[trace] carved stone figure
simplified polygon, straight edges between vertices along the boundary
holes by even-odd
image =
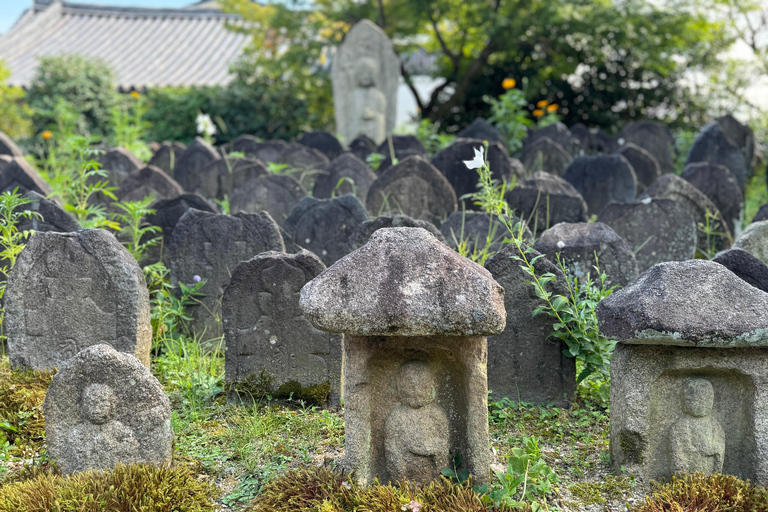
[[[346,142],[352,141],[359,133],[370,137],[376,144],[380,144],[393,129],[395,123],[397,91],[400,74],[400,64],[391,42],[384,32],[370,20],[362,20],[349,31],[337,52],[333,62],[332,73],[337,131]]]
[[[388,415],[385,426],[385,451],[387,471],[390,481],[399,481],[405,479],[421,483],[436,479],[443,468],[448,467],[450,461],[449,446],[449,424],[445,410],[436,402],[437,384],[427,362],[414,360],[404,362],[401,367],[397,385],[399,402]]]
[[[714,391],[712,385],[706,378],[689,378],[684,381],[682,406],[683,414],[674,425],[671,430],[670,441],[673,469],[675,473],[683,473],[702,472],[706,474],[718,473],[722,471],[725,446],[725,438],[723,429],[718,421],[712,414],[714,399]]]

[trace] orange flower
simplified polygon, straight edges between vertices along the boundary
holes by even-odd
[[[541,100],[535,105],[539,108],[542,108],[548,105],[548,101],[546,100]]]
[[[52,132],[49,130],[44,130],[41,135],[44,140],[48,140],[52,138],[53,136]]]
[[[537,117],[543,116],[544,114],[543,110],[539,109],[537,109],[533,111],[533,115]]]
[[[557,111],[558,109],[558,105],[556,104],[552,104],[548,106],[547,106],[546,110],[548,113],[552,113]]]
[[[503,89],[508,90],[514,88],[516,85],[516,80],[512,78],[506,78],[502,81],[502,85]]]
[[[134,90],[135,91],[131,91],[130,94],[133,98],[138,99],[140,97],[140,93],[139,92]]]

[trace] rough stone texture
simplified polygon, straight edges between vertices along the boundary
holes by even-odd
[[[524,142],[524,152],[527,147],[533,144],[540,139],[547,138],[554,142],[567,151],[570,155],[577,156],[583,149],[581,145],[581,141],[571,133],[569,129],[562,123],[558,122],[536,130],[529,133]]]
[[[286,149],[275,163],[288,165],[288,169],[293,171],[296,178],[305,186],[313,182],[315,171],[324,169],[331,162],[323,153],[316,149],[296,143],[290,143]]]
[[[507,142],[499,130],[485,119],[481,117],[479,117],[458,133],[457,137],[493,142],[497,142],[505,146]]]
[[[456,193],[446,177],[436,168],[420,156],[410,156],[382,172],[377,180],[371,185],[365,202],[368,209],[375,214],[401,213],[420,220],[426,220],[438,225],[449,215],[456,210],[457,204]]]
[[[377,173],[380,174],[385,170],[392,166],[392,161],[389,140],[391,138],[392,144],[392,149],[396,158],[401,161],[410,156],[422,156],[427,159],[427,151],[418,139],[412,135],[395,135],[389,138],[380,144],[377,149],[377,153],[385,156],[377,169]]]
[[[670,262],[657,264],[625,288],[612,294],[598,305],[597,310],[601,333],[625,343],[709,347],[768,346],[768,294],[749,285],[723,266],[711,261],[690,260],[682,262]]]
[[[734,242],[732,248],[737,249],[741,249],[751,254],[768,265],[768,221],[758,221],[749,225]]]
[[[40,369],[58,367],[85,347],[107,342],[119,351],[132,354],[148,367],[152,333],[150,322],[149,295],[143,274],[137,262],[109,232],[97,228],[70,233],[40,232],[33,234],[9,275],[5,298],[5,323],[10,361],[13,367]]]
[[[49,186],[23,157],[14,157],[10,161],[0,168],[0,192],[10,192],[18,188],[19,194],[24,194],[30,191],[36,192],[44,196],[49,196],[52,192]]]
[[[366,244],[369,240],[371,235],[376,231],[383,228],[402,227],[416,227],[425,229],[442,243],[446,243],[444,236],[435,225],[427,221],[414,219],[406,215],[398,214],[388,216],[380,216],[372,220],[364,222],[354,231],[350,237],[350,241],[354,249],[356,249]]]
[[[599,214],[605,206],[613,202],[626,203],[631,202],[635,199],[637,181],[634,171],[628,161],[618,154],[598,155],[577,157],[567,168],[563,176],[582,196],[587,204],[590,214]]]
[[[728,225],[731,232],[736,233],[741,230],[741,219],[744,201],[744,195],[736,179],[727,167],[709,162],[699,162],[686,165],[681,177],[691,183],[704,193],[717,207]]]
[[[331,70],[337,131],[344,140],[352,140],[359,134],[365,134],[377,143],[381,143],[394,130],[397,111],[397,92],[400,76],[400,60],[388,36],[372,21],[364,19],[355,24],[345,36],[334,57]]]
[[[481,254],[487,246],[489,255],[501,249],[504,239],[511,236],[506,226],[496,217],[484,212],[476,212],[458,211],[451,214],[445,222],[440,226],[440,230],[444,237],[447,245],[455,250],[464,241],[469,254]],[[533,241],[533,236],[525,223],[518,218],[513,218],[511,222],[517,235],[521,227],[523,239],[528,242]]]
[[[168,248],[170,243],[170,238],[173,231],[180,218],[191,208],[207,212],[215,213],[218,211],[210,203],[200,196],[195,194],[184,194],[172,199],[166,199],[155,201],[149,208],[155,210],[155,213],[146,217],[147,224],[161,227],[163,239],[162,245],[157,245],[150,248],[150,256],[152,260],[165,262],[167,267],[170,264]]]
[[[101,176],[92,178],[92,181],[108,181],[109,186],[120,187],[129,177],[140,169],[146,166],[144,163],[124,147],[113,147],[106,150],[106,152],[95,156],[94,159],[98,161],[101,165],[101,169],[107,172],[106,178]]]
[[[659,199],[671,199],[679,202],[685,206],[690,212],[697,224],[697,248],[703,254],[711,254],[730,247],[732,238],[727,223],[721,221],[722,217],[716,205],[702,192],[688,181],[674,174],[665,174],[648,187],[637,199],[641,201],[648,198]],[[712,232],[708,236],[704,230],[708,223]]]
[[[277,162],[289,147],[289,143],[285,141],[277,139],[260,142],[255,136],[249,135],[240,135],[228,146],[228,150],[236,152],[241,152],[264,163]]]
[[[570,183],[559,177],[545,172],[536,172],[530,177],[520,182],[509,192],[505,196],[506,201],[519,217],[526,220],[533,233],[539,233],[560,222],[584,222],[588,220],[586,203],[581,195]]]
[[[602,130],[589,128],[585,125],[581,123],[577,123],[570,128],[571,134],[580,141],[582,149],[588,154],[603,153],[610,153],[614,152],[616,145],[616,141]]]
[[[60,232],[64,233],[78,231],[82,228],[74,217],[53,201],[47,199],[36,192],[30,191],[23,195],[32,202],[17,207],[16,211],[28,211],[37,212],[42,218],[35,216],[28,218],[22,218],[17,224],[17,230],[22,231],[33,230],[39,232]]]
[[[598,221],[611,227],[629,246],[635,255],[639,273],[644,272],[657,263],[693,259],[695,255],[697,242],[697,228],[692,216],[683,204],[669,199],[659,199],[653,200],[649,198],[639,202],[623,204],[616,203],[610,204],[601,212]]]
[[[487,270],[451,250],[422,228],[384,228],[373,233],[368,243],[342,259],[304,287],[302,291],[301,307],[307,319],[322,330],[347,333],[358,336],[483,336],[500,332],[504,327],[503,291]]]
[[[610,286],[615,285],[625,286],[638,275],[637,263],[629,245],[608,226],[600,222],[594,223],[560,223],[543,232],[533,247],[553,262],[557,261],[556,254],[560,252],[563,262],[572,274],[582,282],[589,274],[594,282],[600,279],[594,268],[596,256],[601,271],[607,274],[606,284]]]
[[[667,126],[662,123],[653,121],[642,121],[631,123],[625,126],[621,132],[617,140],[619,146],[628,143],[632,143],[648,151],[659,163],[662,174],[674,172],[673,148],[675,147],[675,141],[671,132]]]
[[[717,121],[706,125],[697,136],[690,148],[686,162],[686,166],[692,163],[707,162],[714,164],[723,165],[729,169],[743,191],[748,173],[744,154],[741,148],[734,145],[723,132]]]
[[[315,131],[304,134],[297,142],[303,145],[318,150],[326,156],[331,161],[339,157],[345,151],[338,139],[333,135],[327,132],[319,131]]]
[[[165,172],[168,176],[173,177],[174,173],[175,164],[182,155],[187,149],[185,145],[178,142],[172,142],[164,141],[154,154],[148,165],[151,165],[159,168]]]
[[[231,384],[247,381],[249,377],[257,380],[263,371],[274,379],[271,384],[276,388],[290,381],[296,381],[303,386],[308,386],[329,383],[331,388],[330,405],[338,405],[341,396],[342,336],[321,331],[312,326],[303,316],[299,306],[300,291],[303,286],[327,268],[318,257],[306,250],[293,255],[276,252],[266,252],[240,264],[235,270],[223,296],[222,309],[226,347],[226,383]],[[240,399],[234,394],[230,399]]]
[[[210,197],[222,200],[226,197],[232,197],[233,194],[249,182],[262,176],[266,176],[268,172],[265,164],[254,158],[245,157],[243,158],[223,158],[214,162],[211,167],[213,168],[211,173],[217,176],[216,191]]]
[[[349,148],[351,152],[361,160],[365,162],[368,156],[377,151],[377,146],[375,142],[365,135],[361,134],[349,143]]]
[[[7,155],[14,157],[23,157],[23,153],[19,147],[15,143],[8,135],[1,131],[0,132],[0,154]]]
[[[632,143],[626,143],[618,148],[618,152],[627,160],[632,167],[635,173],[637,181],[637,192],[640,193],[648,186],[661,176],[661,169],[659,163],[651,153],[637,145]]]
[[[268,212],[279,226],[283,226],[291,210],[307,195],[306,191],[296,179],[289,175],[270,173],[245,183],[241,187],[234,191],[230,199],[230,212],[239,212],[258,213],[264,211]]]
[[[370,220],[367,212],[360,202],[352,195],[345,195],[332,199],[319,200],[312,197],[306,197],[293,208],[285,223],[284,229],[296,246],[309,250],[316,254],[326,265],[330,265],[353,250],[349,236],[364,222]]]
[[[540,137],[528,145],[525,149],[521,157],[521,161],[527,171],[532,172],[543,171],[558,176],[562,176],[573,160],[573,155],[554,141],[546,137]]]
[[[284,251],[284,244],[278,226],[266,211],[258,214],[238,213],[232,216],[216,214],[189,209],[178,222],[171,236],[170,247],[170,270],[172,284],[176,287],[181,283],[192,286],[195,275],[207,281],[200,291],[206,295],[201,299],[202,305],[188,308],[187,312],[194,318],[192,325],[194,332],[208,340],[216,338],[222,334],[220,326],[214,319],[220,316],[220,301],[234,271],[240,262],[248,260],[258,254],[268,251]]]
[[[483,140],[471,139],[457,139],[452,144],[435,155],[431,162],[446,178],[453,188],[458,199],[465,194],[477,192],[478,174],[477,169],[468,169],[464,162],[473,160],[476,149],[482,148],[484,144]],[[523,179],[525,171],[520,165],[516,165],[515,160],[511,159],[501,143],[489,143],[488,150],[484,157],[489,163],[493,179],[509,182],[514,174],[519,179]],[[478,209],[471,200],[463,200],[463,204],[465,209]]]
[[[462,453],[462,465],[480,482],[487,481],[490,463],[487,405],[487,335],[502,332],[505,322],[503,290],[485,269],[455,253],[421,228],[385,228],[375,232],[367,244],[341,260],[303,287],[300,304],[305,317],[321,330],[345,333],[344,360],[346,463],[363,482],[371,482],[377,477],[386,482],[409,478],[419,484],[435,479],[452,453]]]
[[[361,160],[352,153],[344,153],[326,166],[322,173],[317,174],[313,191],[313,196],[320,199],[326,199],[346,194],[353,194],[363,203],[372,184],[377,178],[376,174]]]
[[[747,168],[748,174],[752,173],[755,153],[755,137],[753,132],[750,127],[741,123],[731,115],[728,114],[716,120],[722,132],[734,146],[738,147],[742,151]]]
[[[495,401],[505,397],[514,401],[539,404],[551,403],[559,407],[568,407],[575,394],[576,386],[576,372],[575,359],[564,354],[567,347],[563,342],[553,337],[555,319],[544,313],[533,316],[534,309],[543,303],[530,283],[532,277],[520,268],[521,262],[514,258],[523,256],[515,244],[507,244],[486,262],[485,267],[504,289],[504,298],[507,315],[506,329],[500,334],[488,337],[488,386]],[[537,276],[552,272],[557,279],[546,286],[547,290],[557,295],[569,296],[564,277],[559,267],[542,256],[533,262]],[[528,262],[541,254],[523,244],[522,249]]]
[[[757,213],[753,219],[752,220],[753,223],[756,222],[763,220],[768,220],[768,204],[763,204],[759,209]]]
[[[173,435],[170,403],[160,384],[147,367],[131,355],[119,352],[104,343],[86,348],[63,364],[52,380],[43,405],[47,448],[50,455],[64,474],[93,470],[101,471],[112,469],[118,464],[141,463],[159,465],[171,460]]]
[[[211,180],[215,180],[215,176],[209,169],[212,163],[222,158],[213,147],[200,137],[196,137],[183,154],[177,159],[174,169],[174,179],[182,186],[185,191],[192,193],[199,191],[207,192],[206,186]]]
[[[762,487],[768,483],[768,438],[764,424],[768,414],[765,380],[768,348],[699,348],[664,346],[626,345],[621,343],[616,346],[611,363],[611,464],[617,471],[622,468],[646,482],[652,479],[669,478],[673,473],[697,470],[707,473],[720,472],[751,480]]]
[[[719,253],[711,260],[724,266],[738,277],[754,287],[766,292],[768,292],[768,266],[760,260],[744,250],[738,249],[730,249]]]
[[[160,169],[149,164],[141,170],[129,176],[115,192],[115,194],[119,201],[139,201],[151,195],[155,200],[172,199],[183,194],[184,190],[176,181]]]

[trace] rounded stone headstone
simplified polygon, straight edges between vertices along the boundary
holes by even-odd
[[[328,266],[353,250],[350,240],[352,233],[364,222],[371,220],[367,212],[360,202],[352,195],[345,195],[332,199],[319,200],[312,197],[306,197],[296,205],[289,215],[285,223],[284,228],[295,246],[312,251]]]
[[[558,176],[562,176],[570,164],[573,160],[573,155],[554,141],[546,137],[540,137],[528,145],[525,149],[521,157],[521,161],[527,171],[531,173],[541,171],[549,173]]]
[[[560,223],[543,232],[532,248],[543,254],[552,262],[556,262],[558,252],[568,271],[582,283],[589,275],[593,282],[599,282],[600,277],[594,267],[599,264],[600,270],[608,275],[606,283],[609,287],[614,285],[625,286],[639,275],[636,259],[629,245],[608,226],[600,222],[593,223]]]
[[[497,217],[484,212],[456,211],[449,216],[440,226],[440,230],[444,237],[447,245],[456,250],[460,245],[464,245],[469,255],[479,255],[486,251],[489,255],[501,250],[504,240],[512,236],[506,226]],[[521,228],[523,239],[530,242],[534,239],[525,222],[518,218],[507,219],[513,226],[516,237],[519,233]]]
[[[744,201],[744,195],[736,179],[727,167],[709,162],[699,162],[686,165],[681,177],[691,183],[704,193],[717,207],[728,225],[732,234],[741,229],[741,218]]]
[[[360,159],[352,153],[344,153],[327,165],[323,171],[316,176],[313,192],[314,197],[325,199],[350,193],[356,196],[360,201],[364,203],[371,185],[377,178],[376,174]]]
[[[626,159],[616,153],[611,155],[604,155],[582,156],[575,159],[566,170],[563,178],[574,186],[577,191],[581,194],[587,204],[590,214],[599,214],[605,206],[613,202],[625,203],[632,202],[635,197],[637,180],[633,169]]]
[[[263,211],[268,212],[279,226],[283,226],[290,212],[303,198],[307,196],[306,191],[302,186],[293,176],[282,174],[274,174],[270,173],[247,182],[234,191],[230,199],[230,211],[235,213],[239,212],[258,213]]]
[[[757,222],[763,220],[768,220],[768,204],[765,204],[761,206],[756,214],[753,218],[751,222]]]
[[[4,155],[8,155],[12,157],[23,157],[23,153],[13,140],[6,134],[0,130],[0,154]]]
[[[514,258],[523,256],[513,242],[506,245],[486,262],[485,267],[504,289],[504,302],[507,315],[506,328],[501,334],[488,337],[488,386],[494,400],[505,398],[518,402],[541,404],[550,403],[560,407],[568,407],[576,389],[576,370],[575,359],[565,355],[567,345],[553,336],[555,319],[543,313],[534,316],[534,312],[542,303],[531,283],[531,276],[521,268],[522,262]],[[546,273],[552,273],[556,278],[545,286],[546,290],[556,295],[568,296],[565,277],[559,267],[524,244],[522,248],[528,261],[533,261],[534,272],[539,277]]]
[[[371,186],[366,199],[366,207],[374,214],[388,214],[401,213],[417,219],[426,220],[438,225],[452,212],[456,210],[457,204],[456,195],[449,181],[431,164],[419,156],[412,156],[405,159],[381,173]]]
[[[148,165],[141,170],[129,176],[115,192],[115,194],[119,201],[140,201],[151,195],[155,200],[172,199],[183,194],[184,190],[174,179],[168,176],[165,172],[154,166]]]
[[[545,172],[536,172],[530,177],[516,184],[514,188],[505,195],[505,199],[519,217],[526,220],[529,227],[535,233],[539,233],[560,222],[584,222],[588,220],[586,203],[581,195],[570,183],[559,177]]]
[[[215,161],[212,165],[217,176],[217,189],[215,194],[210,197],[222,200],[226,197],[230,197],[248,182],[268,174],[265,164],[254,158],[245,157],[243,158],[225,158]]]
[[[226,346],[225,370],[227,384],[231,385],[259,378],[262,372],[273,378],[272,385],[275,389],[289,381],[295,381],[304,387],[330,383],[330,404],[339,404],[341,387],[342,353],[342,337],[315,329],[303,316],[299,306],[300,291],[304,285],[327,268],[315,254],[305,250],[293,255],[276,252],[266,252],[238,265],[223,295],[222,308]],[[230,398],[238,399],[231,393]]]
[[[640,193],[648,186],[661,176],[661,169],[659,164],[650,152],[632,143],[626,143],[618,148],[618,152],[629,162],[635,172],[637,180],[637,192]]]
[[[105,153],[99,154],[95,158],[101,165],[101,169],[106,172],[107,176],[106,178],[100,176],[92,178],[98,181],[108,181],[109,186],[119,187],[132,175],[137,172],[145,166],[143,162],[124,147],[114,147],[108,149]]]
[[[482,117],[478,117],[471,123],[457,134],[457,138],[466,138],[499,143],[506,147],[507,142],[499,130]]]
[[[524,141],[523,150],[525,152],[527,147],[533,144],[538,140],[543,138],[547,138],[554,142],[567,151],[570,155],[577,156],[582,151],[581,142],[578,138],[574,136],[568,128],[562,123],[558,122],[536,130],[529,133]]]
[[[141,269],[136,261],[110,232],[99,229],[89,229],[72,233],[38,232],[32,236],[9,274],[4,300],[6,310],[4,322],[11,365],[20,368],[44,369],[57,367],[83,349],[101,343],[108,343],[116,349],[132,355],[148,366],[152,335],[148,289]]]
[[[464,162],[474,160],[476,149],[484,148],[484,141],[476,139],[456,139],[452,144],[435,155],[431,162],[446,178],[453,188],[458,199],[467,194],[477,192],[479,177],[477,170],[467,168]],[[493,179],[509,182],[514,174],[519,179],[524,176],[524,169],[520,163],[509,156],[503,145],[497,142],[489,142],[487,153],[484,153],[484,158],[489,164]],[[466,209],[478,209],[470,199],[461,201]]]
[[[300,179],[302,173],[310,176],[313,174],[306,171],[316,171],[325,168],[331,161],[321,152],[314,148],[297,143],[289,143],[285,150],[276,163],[286,165],[297,174],[296,177],[304,183],[304,179]]]
[[[215,175],[208,170],[214,161],[221,159],[220,154],[213,147],[200,137],[196,137],[183,154],[179,157],[175,164],[174,171],[174,179],[182,186],[185,191],[192,193],[200,191],[204,192],[208,192],[210,187],[212,187],[211,182],[215,182]]]
[[[0,192],[11,192],[16,189],[22,194],[33,191],[47,197],[52,193],[51,188],[23,157],[14,157],[4,165],[0,165]]]
[[[619,146],[628,143],[632,143],[648,151],[659,163],[662,174],[674,172],[673,148],[675,147],[675,141],[671,132],[667,126],[662,123],[653,121],[641,121],[630,123],[623,128],[617,140]]]
[[[637,199],[641,201],[648,198],[659,199],[671,199],[679,202],[687,208],[695,220],[697,227],[697,248],[703,254],[712,254],[730,247],[732,238],[728,224],[722,221],[722,216],[717,207],[707,196],[690,182],[674,174],[665,174],[648,187]],[[705,228],[708,224],[710,228],[710,234],[706,235]]]
[[[626,241],[635,256],[640,274],[657,263],[693,259],[695,255],[697,242],[697,229],[693,217],[685,206],[675,201],[667,199],[659,199],[653,200],[649,198],[639,202],[622,204],[618,203],[609,204],[599,215],[598,221],[611,227],[620,237]]]
[[[204,212],[217,213],[213,205],[200,196],[195,194],[183,194],[174,198],[159,200],[150,205],[150,209],[155,210],[155,213],[147,216],[146,219],[148,224],[160,227],[164,238],[164,244],[166,248],[170,242],[170,237],[173,230],[180,219],[189,209],[193,208]]]
[[[582,148],[586,154],[607,153],[611,153],[615,151],[616,147],[616,141],[602,130],[598,129],[591,129],[582,123],[578,123],[570,127],[571,134],[579,140]]]
[[[748,173],[752,172],[755,149],[755,138],[754,133],[749,126],[741,123],[731,115],[728,114],[717,119],[717,122],[721,130],[731,143],[742,151],[747,168]]]
[[[207,281],[200,291],[206,295],[200,299],[201,305],[188,308],[188,312],[194,319],[192,326],[195,333],[209,340],[221,335],[221,327],[216,321],[219,316],[221,298],[234,270],[238,264],[266,251],[284,251],[285,246],[278,226],[268,213],[253,214],[240,212],[234,215],[224,215],[189,209],[178,222],[172,233],[169,246],[171,283],[176,287],[181,283],[192,286],[196,276]]]
[[[43,405],[47,449],[51,458],[66,475],[91,470],[101,471],[113,469],[118,464],[124,465],[137,463],[159,465],[171,460],[173,436],[170,403],[160,384],[147,367],[131,355],[119,352],[104,343],[84,349],[62,364],[52,380]]]
[[[743,150],[736,146],[730,141],[716,121],[705,126],[697,136],[690,148],[686,162],[686,166],[693,163],[702,162],[723,165],[730,170],[742,190],[744,189],[748,172]]]
[[[245,153],[245,155],[265,163],[276,162],[280,159],[284,152],[289,148],[289,144],[285,141],[277,139],[260,142],[255,136],[249,135],[241,135],[234,140],[231,144],[227,146],[228,150]]]
[[[187,148],[185,145],[178,142],[172,142],[164,141],[157,150],[156,150],[148,164],[159,168],[165,172],[168,176],[173,177],[174,173],[175,164]]]
[[[32,230],[38,232],[59,232],[63,233],[79,231],[81,227],[77,220],[56,203],[33,191],[25,193],[23,197],[32,202],[20,206],[15,209],[14,212],[29,211],[35,212],[40,215],[27,218],[21,218],[16,226],[19,231],[25,231]]]
[[[746,251],[739,249],[730,249],[717,254],[713,261],[722,265],[735,274],[750,285],[763,291],[768,292],[768,266],[763,262]]]
[[[751,254],[768,265],[768,220],[754,222],[749,225],[733,243],[732,248],[737,249],[741,249]]]
[[[379,174],[393,165],[392,151],[394,155],[400,162],[410,156],[422,156],[427,158],[427,151],[419,140],[413,135],[396,135],[390,137],[378,146],[377,152],[385,157],[381,162],[377,170]],[[392,143],[390,148],[390,138]]]
[[[417,227],[425,229],[443,243],[447,243],[443,235],[434,224],[424,220],[414,219],[406,215],[400,214],[394,214],[396,215],[380,216],[370,221],[362,222],[349,238],[354,250],[367,243],[373,233],[378,230],[383,228],[402,227]]]
[[[321,131],[315,131],[304,134],[297,142],[308,147],[313,148],[321,152],[331,161],[339,157],[344,151],[344,149],[338,139],[330,133]]]
[[[377,145],[367,136],[363,134],[360,134],[349,143],[350,152],[356,156],[361,160],[365,162],[370,154],[377,152]]]

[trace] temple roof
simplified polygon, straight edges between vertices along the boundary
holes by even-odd
[[[105,60],[116,71],[116,85],[122,89],[162,86],[200,86],[223,85],[231,80],[230,67],[248,41],[248,36],[230,31],[225,26],[227,22],[237,21],[239,17],[216,10],[215,1],[203,1],[181,9],[138,8],[105,6],[62,2],[58,0],[36,0],[34,7],[27,10],[8,32],[0,37],[0,56],[11,68],[10,85],[30,86],[41,57],[68,54],[77,54]]]

